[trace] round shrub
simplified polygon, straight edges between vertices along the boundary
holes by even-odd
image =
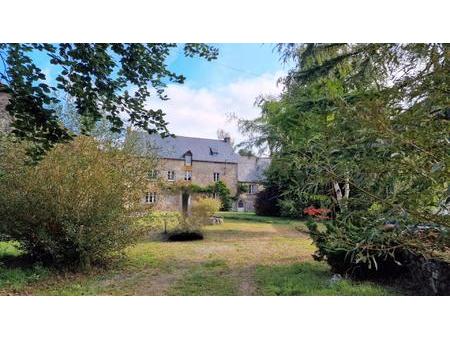
[[[221,206],[221,202],[219,200],[212,198],[200,198],[194,202],[191,208],[191,213],[189,217],[191,220],[191,222],[196,222],[200,226],[208,224],[211,217],[220,210]]]
[[[0,165],[0,233],[20,243],[25,252],[35,259],[59,265],[88,267],[92,263],[100,262],[118,253],[138,238],[138,227],[134,226],[134,215],[138,214],[141,207],[140,199],[148,182],[146,176],[149,164],[143,158],[138,158],[124,150],[111,147],[84,136],[80,136],[68,143],[60,144],[50,150],[42,160],[36,164],[28,164],[24,146],[16,143],[12,146],[5,143],[1,147],[1,155],[10,162]]]

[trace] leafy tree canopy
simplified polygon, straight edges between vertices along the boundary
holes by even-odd
[[[310,204],[332,208],[335,217],[326,233],[316,235],[315,239],[322,257],[344,257],[352,262],[369,268],[379,268],[380,260],[393,257],[395,253],[403,249],[429,256],[448,251],[449,244],[448,233],[450,196],[449,179],[449,122],[450,118],[449,83],[449,50],[447,44],[304,44],[300,45],[281,45],[280,49],[286,58],[292,58],[296,65],[283,80],[285,89],[280,99],[261,101],[262,115],[254,121],[240,121],[241,130],[249,132],[251,143],[269,147],[273,158],[268,174],[268,185],[278,189],[281,213],[295,215],[301,214],[301,209]],[[418,236],[412,229],[420,223],[443,228],[442,236],[430,231]]]
[[[0,48],[0,82],[6,85],[11,95],[10,103],[7,109],[14,119],[12,132],[19,137],[34,142],[40,152],[45,151],[55,143],[70,137],[68,131],[59,123],[54,107],[59,101],[58,96],[63,91],[73,98],[77,113],[83,117],[82,133],[87,134],[95,123],[104,117],[110,122],[112,131],[117,132],[123,128],[124,123],[121,117],[126,116],[130,124],[152,133],[157,132],[168,136],[167,124],[162,111],[146,107],[145,103],[154,90],[162,100],[168,99],[163,90],[168,82],[182,83],[185,79],[183,75],[172,72],[166,65],[166,60],[172,50],[176,48],[177,44],[110,44],[106,43],[74,44],[70,43],[52,44],[9,44],[1,43]],[[184,56],[191,57],[197,56],[210,60],[217,58],[218,49],[204,44],[184,44]],[[58,74],[55,79],[55,85],[50,84],[44,73],[36,64],[30,53],[44,53],[49,59],[52,66],[51,72]]]

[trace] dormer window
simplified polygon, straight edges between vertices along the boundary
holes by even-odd
[[[191,166],[192,164],[192,154],[189,150],[186,154],[185,152],[184,159],[186,167],[187,166]]]
[[[218,155],[219,153],[217,148],[215,147],[210,147],[210,155]]]

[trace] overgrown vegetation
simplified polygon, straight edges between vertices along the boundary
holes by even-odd
[[[34,260],[63,266],[88,268],[92,264],[101,262],[118,253],[138,239],[141,228],[134,225],[135,219],[142,207],[140,200],[148,182],[147,175],[151,162],[136,156],[129,150],[126,144],[120,148],[112,147],[85,136],[79,136],[70,142],[57,145],[38,163],[29,163],[25,144],[4,139],[0,144],[0,155],[2,159],[0,166],[0,237],[16,241],[20,244],[20,248]]]
[[[308,296],[322,296],[343,295],[372,296],[395,295],[396,292],[372,283],[368,283],[354,282],[347,279],[337,278],[334,281],[332,275],[325,264],[321,264],[316,262],[307,262],[290,265],[273,267],[261,266],[256,269],[256,278],[262,295],[275,296],[297,296],[301,295]]]
[[[303,211],[310,207],[331,209],[332,220],[325,231],[319,231],[312,222],[310,228],[318,250],[315,258],[327,261],[336,272],[362,277],[392,277],[410,271],[421,256],[429,260],[444,256],[449,252],[449,154],[448,150],[449,110],[449,69],[448,46],[444,44],[305,44],[280,47],[286,58],[292,58],[297,65],[284,80],[285,91],[279,100],[261,100],[262,116],[253,121],[241,121],[241,128],[248,133],[251,143],[265,147],[271,152],[272,162],[267,174],[267,188],[278,190],[277,201],[282,215],[303,216]],[[443,293],[442,282],[428,277],[436,293]],[[443,269],[433,275],[449,273]]]
[[[182,181],[178,181],[174,183],[168,183],[163,181],[159,183],[161,189],[166,191],[175,192],[180,192],[203,194],[207,196],[211,197],[215,194],[219,197],[221,204],[220,211],[227,211],[231,210],[232,202],[231,192],[225,183],[221,181],[218,181],[213,184],[210,184],[206,186],[201,186],[190,182]]]
[[[210,223],[210,219],[213,215],[219,211],[221,207],[221,203],[219,200],[212,198],[199,198],[192,204],[190,217],[197,223],[201,225],[205,225]]]
[[[183,241],[203,239],[202,227],[206,225],[210,224],[210,219],[220,208],[220,203],[217,199],[203,197],[196,200],[192,203],[190,213],[182,216],[179,223],[169,234],[169,240],[176,241]]]

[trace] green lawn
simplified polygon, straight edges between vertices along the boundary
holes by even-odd
[[[311,256],[315,249],[307,234],[301,231],[304,227],[302,221],[267,217],[263,218],[247,213],[222,213],[225,219],[224,224],[205,227],[205,237],[204,241],[184,242],[163,242],[157,236],[141,242],[127,250],[125,258],[117,262],[107,269],[95,269],[88,273],[57,272],[37,265],[26,267],[12,266],[6,262],[12,257],[20,255],[20,250],[12,243],[0,243],[0,294],[63,295],[380,295],[395,294],[391,290],[369,283],[359,283],[343,280],[334,283],[330,281],[332,275],[326,264],[314,262]]]

